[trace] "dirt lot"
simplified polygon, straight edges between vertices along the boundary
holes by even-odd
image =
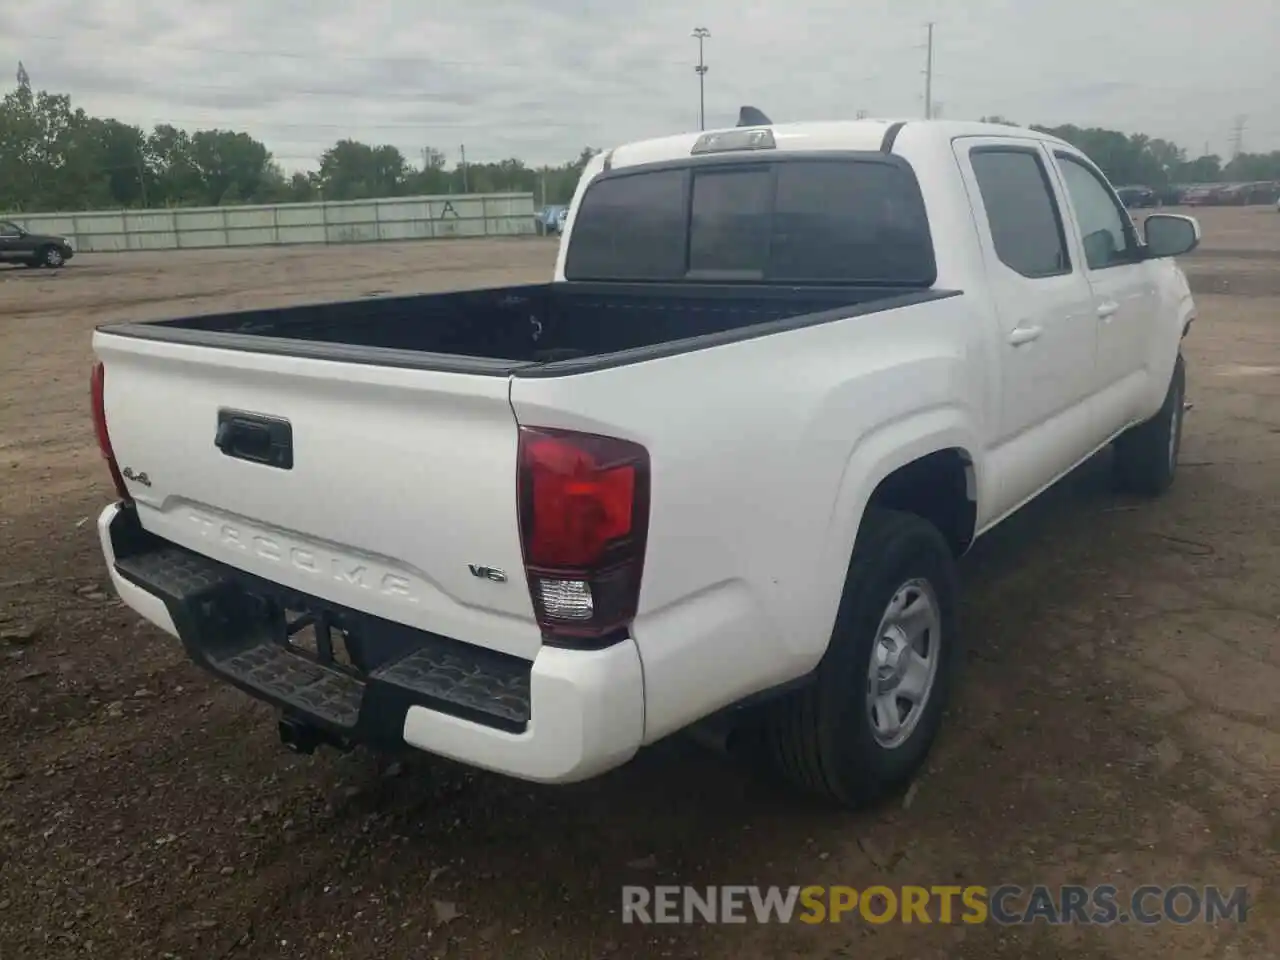
[[[200,674],[165,636],[142,624],[109,595],[92,524],[110,489],[92,437],[87,400],[90,329],[104,320],[539,279],[548,275],[554,247],[545,242],[466,242],[309,250],[83,256],[59,274],[0,269],[0,736],[0,958],[446,957],[969,958],[1277,958],[1280,950],[1280,498],[1280,215],[1261,209],[1204,209],[1205,249],[1187,261],[1202,312],[1187,346],[1192,401],[1180,475],[1173,492],[1156,503],[1125,502],[1109,492],[1103,455],[982,543],[963,565],[971,652],[964,689],[914,801],[855,816],[817,808],[677,738],[607,777],[572,788],[534,788],[425,758],[399,770],[360,754],[293,757],[277,745],[271,712]],[[619,923],[621,884],[1117,883],[1248,884],[1255,900],[1247,924],[1097,927],[898,925],[644,927]]]

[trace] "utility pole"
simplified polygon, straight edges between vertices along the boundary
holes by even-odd
[[[927,27],[926,62],[925,77],[925,119],[931,119],[933,115],[932,92],[933,68],[933,44],[934,22],[928,22]]]
[[[465,149],[465,144],[460,146],[461,158],[461,164],[463,194],[469,193],[467,163]]]
[[[1231,143],[1232,155],[1232,159],[1236,158],[1243,152],[1244,132],[1247,119],[1247,115],[1237,115],[1234,120]]]
[[[699,79],[699,126],[700,130],[705,130],[705,78],[708,68],[704,61],[704,41],[712,36],[706,27],[696,27],[691,36],[697,39],[699,51],[699,61],[695,69]]]
[[[145,161],[140,148],[135,153],[136,168],[138,173],[142,205],[144,209],[149,208],[147,185],[147,174]]]

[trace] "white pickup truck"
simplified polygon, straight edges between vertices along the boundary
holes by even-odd
[[[844,804],[863,804],[904,785],[921,765],[938,728],[960,653],[955,560],[979,537],[1110,442],[1125,487],[1155,495],[1174,477],[1185,402],[1180,343],[1195,315],[1188,284],[1172,258],[1196,247],[1200,228],[1189,218],[1154,213],[1139,232],[1099,169],[1071,145],[1031,130],[968,123],[869,121],[747,126],[627,144],[594,158],[574,196],[552,283],[101,326],[94,335],[93,401],[98,438],[119,495],[97,524],[111,577],[124,603],[180,640],[196,664],[281,710],[280,735],[296,750],[323,744],[416,748],[526,780],[570,783],[626,763],[641,747],[681,730],[737,717],[797,784]]]

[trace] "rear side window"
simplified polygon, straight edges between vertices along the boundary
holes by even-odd
[[[980,191],[997,255],[1005,265],[1029,279],[1060,275],[1071,271],[1059,208],[1051,189],[1046,169],[1038,154],[1030,150],[1010,149],[974,149],[969,156]]]
[[[629,173],[602,178],[586,190],[568,245],[565,273],[569,280],[740,280],[794,283],[879,283],[928,287],[936,280],[936,269],[927,218],[917,183],[909,168],[898,162],[839,158],[793,158],[764,162],[694,163],[678,168]]]

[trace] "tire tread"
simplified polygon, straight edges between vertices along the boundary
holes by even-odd
[[[852,780],[833,769],[834,733],[822,719],[834,706],[827,676],[832,670],[831,659],[841,655],[841,645],[855,642],[847,635],[870,598],[866,596],[876,583],[870,572],[881,561],[896,541],[923,537],[934,541],[935,548],[949,555],[950,551],[941,533],[924,519],[914,514],[872,506],[865,513],[855,544],[828,651],[818,669],[817,682],[774,704],[774,713],[764,730],[768,758],[778,772],[804,791],[849,806],[864,806],[898,784],[876,782],[870,778]],[[946,678],[940,677],[934,694],[945,696]],[[958,660],[954,646],[950,660],[953,667]],[[954,635],[943,642],[958,645]]]

